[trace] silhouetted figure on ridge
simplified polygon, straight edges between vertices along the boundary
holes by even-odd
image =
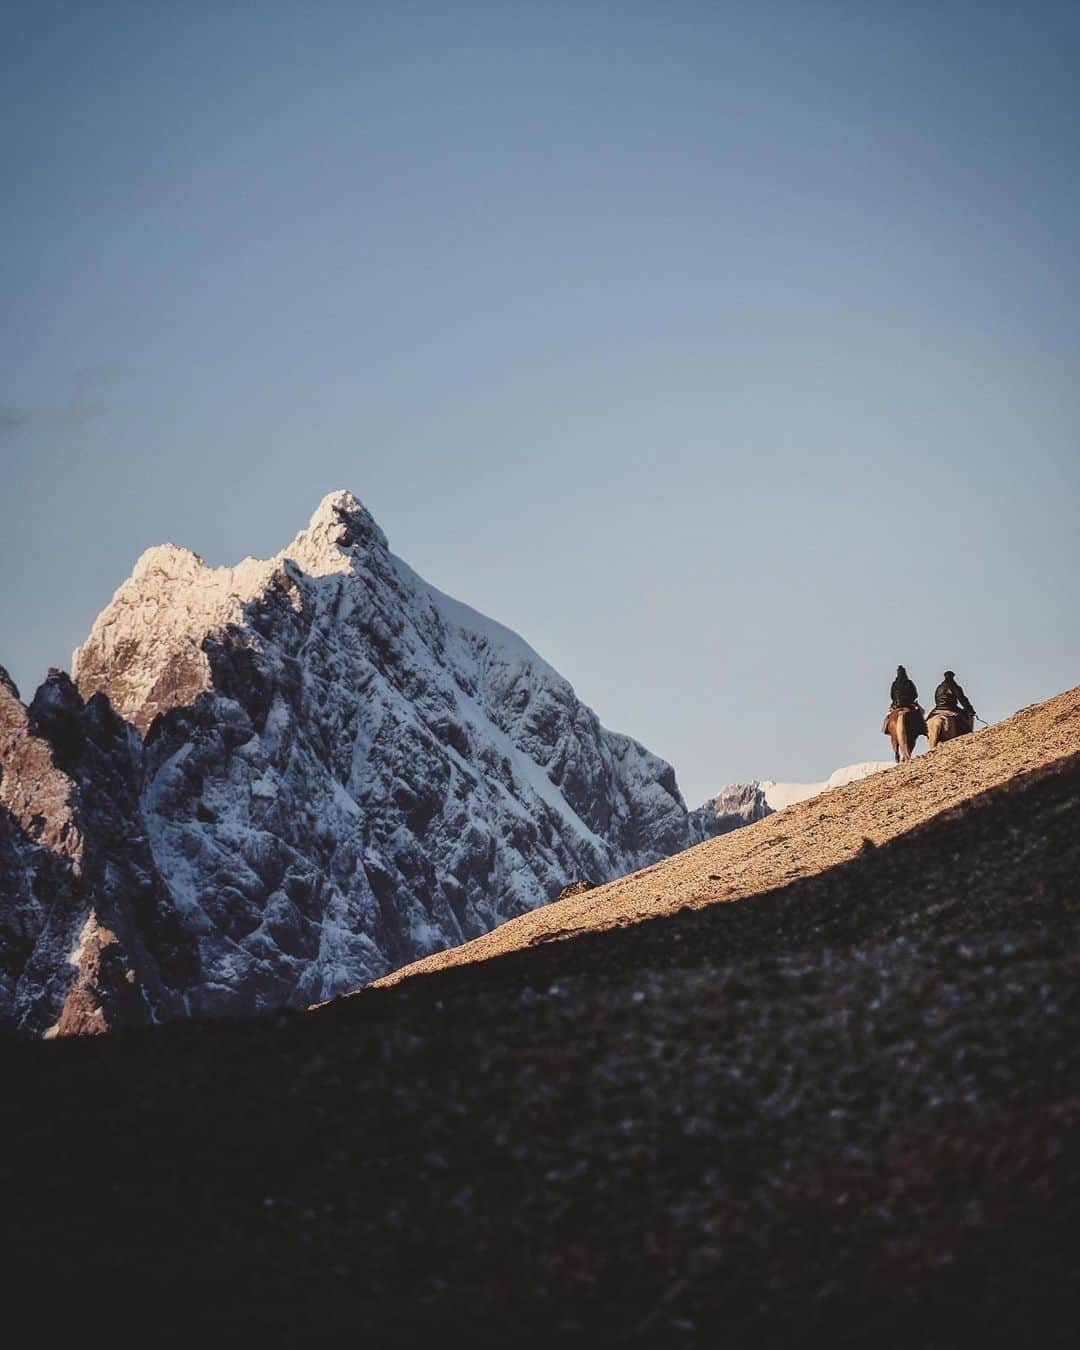
[[[932,751],[939,743],[973,732],[977,713],[962,688],[956,681],[955,672],[945,671],[943,681],[935,689],[935,708],[926,716],[927,736]]]
[[[942,681],[935,690],[935,708],[958,713],[962,712],[968,715],[973,720],[977,715],[961,686],[956,682],[955,672],[946,670]]]
[[[897,673],[890,687],[890,708],[883,721],[882,733],[892,736],[891,728],[895,723],[894,715],[899,708],[914,708],[921,714],[918,702],[917,688],[908,675],[903,665],[898,665]]]
[[[915,685],[908,675],[903,665],[898,665],[896,677],[893,681],[890,690],[891,708],[910,707],[918,706],[918,693]]]

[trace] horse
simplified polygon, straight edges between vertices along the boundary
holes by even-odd
[[[936,708],[926,717],[926,733],[931,749],[941,742],[972,732],[974,728],[974,716],[970,713]]]
[[[890,737],[896,762],[909,760],[916,741],[920,735],[927,735],[927,729],[921,709],[909,706],[891,709],[886,717],[884,729]]]

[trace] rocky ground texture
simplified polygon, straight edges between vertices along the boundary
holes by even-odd
[[[1080,1309],[1080,689],[976,736],[763,821],[609,886],[581,892],[500,931],[508,940],[313,1010],[237,1023],[183,1024],[82,1041],[4,1043],[3,1188],[10,1317],[26,1316],[40,1339],[101,1325],[112,1343],[189,1344],[195,1338],[287,1346],[363,1338],[398,1346],[460,1338],[482,1345],[953,1347],[1075,1344]]]

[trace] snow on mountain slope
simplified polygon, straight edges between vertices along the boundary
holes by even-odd
[[[549,901],[576,876],[602,881],[653,862],[691,843],[689,819],[671,767],[630,738],[605,729],[564,680],[517,635],[431,587],[389,551],[385,535],[354,496],[337,492],[324,499],[306,529],[276,557],[213,569],[189,551],[168,544],[146,551],[73,657],[73,679],[59,691],[76,742],[92,706],[118,723],[100,754],[112,756],[110,773],[96,773],[80,749],[58,795],[81,804],[91,779],[100,778],[94,812],[82,809],[91,835],[97,818],[129,842],[123,866],[138,864],[147,895],[164,896],[191,963],[160,966],[158,899],[124,915],[119,885],[110,888],[114,930],[128,932],[141,957],[121,963],[148,1019],[244,1013],[323,1000]],[[80,881],[63,941],[23,957],[53,967],[49,981],[31,986],[13,970],[0,1017],[32,1029],[55,1023],[85,951],[79,935],[96,902]],[[26,842],[10,848],[11,889],[25,891]],[[25,756],[25,716],[15,710],[11,756]]]
[[[891,761],[865,761],[835,770],[823,783],[785,783],[766,780],[761,783],[766,803],[775,812],[797,802],[806,800],[832,788],[843,786],[894,766]]]
[[[865,761],[835,770],[825,782],[813,783],[778,782],[773,780],[754,780],[748,783],[727,786],[691,814],[702,839],[752,823],[798,802],[805,801],[831,788],[841,787],[893,766],[889,761]]]

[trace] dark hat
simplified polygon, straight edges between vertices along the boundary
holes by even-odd
[[[944,679],[951,679],[955,678],[955,672],[949,670],[944,671]]]

